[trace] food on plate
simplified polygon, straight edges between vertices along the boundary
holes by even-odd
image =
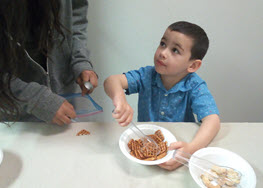
[[[83,129],[77,133],[76,136],[86,135],[90,135],[90,132],[84,129]]]
[[[167,148],[167,143],[168,142],[164,141],[164,137],[161,131],[159,130],[157,130],[154,134],[150,135],[147,136],[151,137],[158,145],[159,149],[159,153],[156,152],[158,152],[157,148],[152,144],[154,143],[145,143],[145,146],[143,146],[143,141],[140,139],[136,140],[132,139],[128,142],[128,146],[130,150],[130,154],[136,158],[140,159],[141,160],[151,161],[160,159],[166,156],[168,147]],[[146,148],[147,145],[147,150]]]
[[[209,173],[205,173],[201,175],[201,178],[203,182],[207,188],[236,188],[239,183],[241,178],[239,173],[234,170],[230,168],[227,168],[221,167],[214,165],[209,171]],[[219,178],[218,181],[214,181],[218,178]]]

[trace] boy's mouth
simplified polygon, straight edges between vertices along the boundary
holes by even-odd
[[[166,66],[162,61],[158,60],[156,62],[157,65],[162,66]]]

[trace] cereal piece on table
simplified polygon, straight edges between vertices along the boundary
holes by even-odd
[[[86,135],[90,135],[90,132],[84,129],[83,129],[77,133],[76,136]]]

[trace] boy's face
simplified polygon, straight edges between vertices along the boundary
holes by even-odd
[[[171,76],[177,78],[181,78],[181,79],[189,73],[188,68],[191,64],[193,60],[190,60],[191,54],[191,50],[193,43],[193,39],[181,33],[176,31],[172,31],[168,28],[165,32],[157,49],[154,56],[154,61],[156,72],[157,72],[163,76]]]

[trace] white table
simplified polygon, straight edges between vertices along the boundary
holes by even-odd
[[[162,169],[157,166],[145,166],[134,163],[125,157],[121,152],[118,145],[118,141],[121,134],[126,128],[122,128],[113,122],[106,123],[87,122],[89,123],[74,123],[68,126],[61,127],[42,123],[16,123],[9,127],[0,123],[0,149],[3,149],[4,157],[0,169],[0,188],[72,188],[87,187],[91,188],[102,187],[125,188],[162,188],[170,187],[179,188],[191,188],[198,187],[192,178],[187,168],[183,167],[171,172]],[[254,169],[257,176],[257,188],[263,188],[263,150],[261,144],[263,141],[262,135],[263,131],[263,123],[221,123],[222,127],[218,135],[209,146],[221,147],[233,151],[247,160]],[[197,125],[193,123],[150,123],[163,126],[168,129],[175,135],[178,140],[186,141],[190,141],[198,129]],[[86,136],[76,136],[76,133],[84,128],[92,133]]]

